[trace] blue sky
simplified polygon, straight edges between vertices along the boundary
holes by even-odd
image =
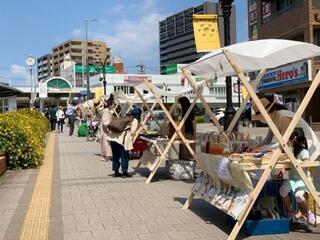
[[[155,73],[159,72],[158,31],[158,21],[170,15],[189,7],[200,5],[204,1],[196,0],[98,0],[31,0],[25,1],[12,0],[0,2],[0,27],[1,31],[0,40],[0,81],[9,82],[14,85],[26,84],[27,69],[25,63],[25,57],[31,54],[37,57],[50,52],[52,47],[70,38],[84,38],[84,29],[83,18],[98,18],[97,22],[89,23],[89,38],[106,41],[111,48],[112,56],[121,56],[129,72],[137,72],[133,66],[141,63],[146,66],[147,73]],[[237,34],[238,42],[247,40],[247,9],[246,0],[235,0],[237,11]]]

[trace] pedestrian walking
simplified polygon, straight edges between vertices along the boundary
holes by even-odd
[[[111,96],[105,101],[105,108],[103,111],[101,119],[101,123],[100,127],[101,131],[100,141],[101,147],[101,153],[102,161],[111,161],[112,159],[112,152],[110,143],[108,139],[108,135],[110,134],[110,130],[108,130],[107,126],[111,121],[113,117],[113,110],[115,106],[114,98],[113,95],[109,95]]]
[[[69,136],[72,136],[74,131],[74,126],[75,118],[76,112],[75,114],[76,108],[73,102],[71,102],[67,108],[66,113],[65,113],[68,119],[70,129],[69,130]]]
[[[51,131],[54,132],[55,132],[56,127],[57,117],[56,115],[57,111],[56,107],[53,104],[49,110],[49,116],[51,127]]]
[[[112,168],[114,172],[114,177],[121,177],[125,178],[132,177],[128,172],[129,162],[129,151],[133,149],[133,138],[135,133],[138,128],[138,126],[142,111],[138,108],[134,108],[128,113],[127,117],[129,118],[129,122],[124,130],[120,133],[114,132],[110,132],[110,133],[108,138],[110,142],[112,151]],[[119,173],[120,163],[121,158],[121,167],[122,173],[123,174]]]
[[[63,132],[63,128],[65,116],[62,106],[59,106],[58,111],[56,113],[57,120],[58,126],[58,131],[62,133]]]

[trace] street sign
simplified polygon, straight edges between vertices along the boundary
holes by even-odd
[[[75,64],[75,72],[78,73],[87,72],[87,69],[89,73],[103,73],[103,68],[102,66],[90,65],[89,64],[88,69],[86,66],[84,67],[81,65],[77,64],[76,66]],[[115,73],[116,71],[115,67],[113,66],[105,66],[105,73]]]
[[[165,71],[166,75],[175,74],[176,74],[178,70],[177,65],[178,64],[169,64],[165,66]]]

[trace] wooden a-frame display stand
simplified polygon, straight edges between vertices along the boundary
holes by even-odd
[[[320,206],[320,200],[312,184],[308,179],[302,168],[304,165],[298,162],[288,144],[289,138],[310,101],[320,82],[320,72],[318,72],[293,118],[283,136],[280,132],[259,99],[254,89],[261,79],[265,71],[264,69],[261,69],[259,74],[252,87],[251,85],[238,65],[232,53],[227,49],[222,49],[222,53],[226,58],[234,71],[243,84],[247,91],[248,95],[240,108],[237,112],[233,120],[228,129],[228,131],[232,131],[240,116],[244,108],[246,103],[251,96],[253,102],[254,102],[280,145],[275,151],[270,161],[263,169],[263,173],[253,191],[250,193],[249,200],[241,216],[237,221],[233,229],[228,238],[230,240],[236,239],[239,232],[253,206],[258,196],[266,182],[268,177],[273,169],[274,169],[283,150],[287,155],[292,165],[297,171],[314,199],[317,205]],[[192,192],[182,208],[187,210],[194,196]],[[184,74],[192,86],[194,85],[190,73],[183,69]],[[201,93],[195,92],[202,103],[206,106],[205,99],[199,95]],[[217,126],[220,131],[222,131],[219,126]]]
[[[165,142],[166,146],[162,149],[155,140],[153,143],[160,155],[156,160],[153,165],[151,172],[146,181],[146,183],[150,183],[155,174],[157,170],[166,159],[166,155],[171,147],[172,147],[174,143],[178,142],[184,144],[190,152],[194,159],[197,163],[201,164],[198,159],[190,144],[195,142],[194,140],[190,140],[186,139],[181,130],[186,120],[190,114],[196,103],[198,99],[198,97],[202,91],[202,87],[198,88],[194,87],[194,91],[199,93],[195,97],[189,108],[179,124],[178,126],[171,116],[171,113],[177,103],[174,104],[169,111],[167,109],[163,103],[161,97],[156,88],[156,87],[149,82],[144,80],[144,83],[153,95],[155,99],[155,103],[150,108],[143,99],[141,93],[136,90],[141,99],[149,111],[149,116],[152,115],[152,111],[157,103],[160,106],[167,118],[173,126],[175,130],[175,132],[172,137]],[[136,167],[136,171],[142,163],[141,159]],[[141,128],[145,128],[145,122],[147,118],[146,118]],[[178,135],[181,140],[175,140]]]
[[[147,99],[144,97],[139,88],[140,85],[141,87],[141,83],[134,87],[136,93],[142,103],[141,108],[144,109],[144,106],[148,111],[148,113],[140,123],[140,127],[139,128],[136,132],[133,139],[136,140],[144,129],[147,134],[148,132],[146,124],[149,118],[150,117],[154,117],[153,111],[158,104],[157,100],[156,102],[155,100],[150,107],[147,102]],[[175,101],[173,105],[170,107],[169,114],[171,115],[176,106],[177,106],[178,102]],[[183,93],[178,93],[175,97],[177,98],[183,95]],[[167,93],[162,92],[164,93],[158,93],[159,96],[162,97],[164,96],[162,95]],[[160,127],[160,123],[155,118],[156,124],[157,122],[158,127]],[[146,89],[150,91],[149,86],[148,84]],[[144,81],[142,84],[145,85],[146,85]]]

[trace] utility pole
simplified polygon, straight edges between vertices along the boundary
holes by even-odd
[[[138,73],[141,74],[145,74],[145,65],[141,64],[140,64],[135,67],[139,68]]]
[[[93,22],[98,20],[96,19],[84,19],[85,27],[85,47],[86,45],[85,52],[85,66],[82,67],[85,67],[86,76],[87,94],[87,99],[88,101],[91,97],[90,88],[89,76],[88,61],[88,22]]]
[[[107,56],[106,57],[103,62],[104,63],[100,62],[100,63],[102,67],[102,72],[103,76],[101,79],[101,76],[99,80],[103,82],[104,91],[104,95],[106,95],[106,75],[105,68],[107,60],[108,59]]]
[[[235,114],[235,110],[233,106],[232,99],[232,81],[231,76],[227,76],[226,79],[226,108],[224,114],[225,114],[224,121],[224,130],[228,130],[227,129],[231,122]],[[229,46],[231,42],[230,39],[230,19],[233,0],[220,0],[219,2],[221,6],[224,22],[224,46]]]

